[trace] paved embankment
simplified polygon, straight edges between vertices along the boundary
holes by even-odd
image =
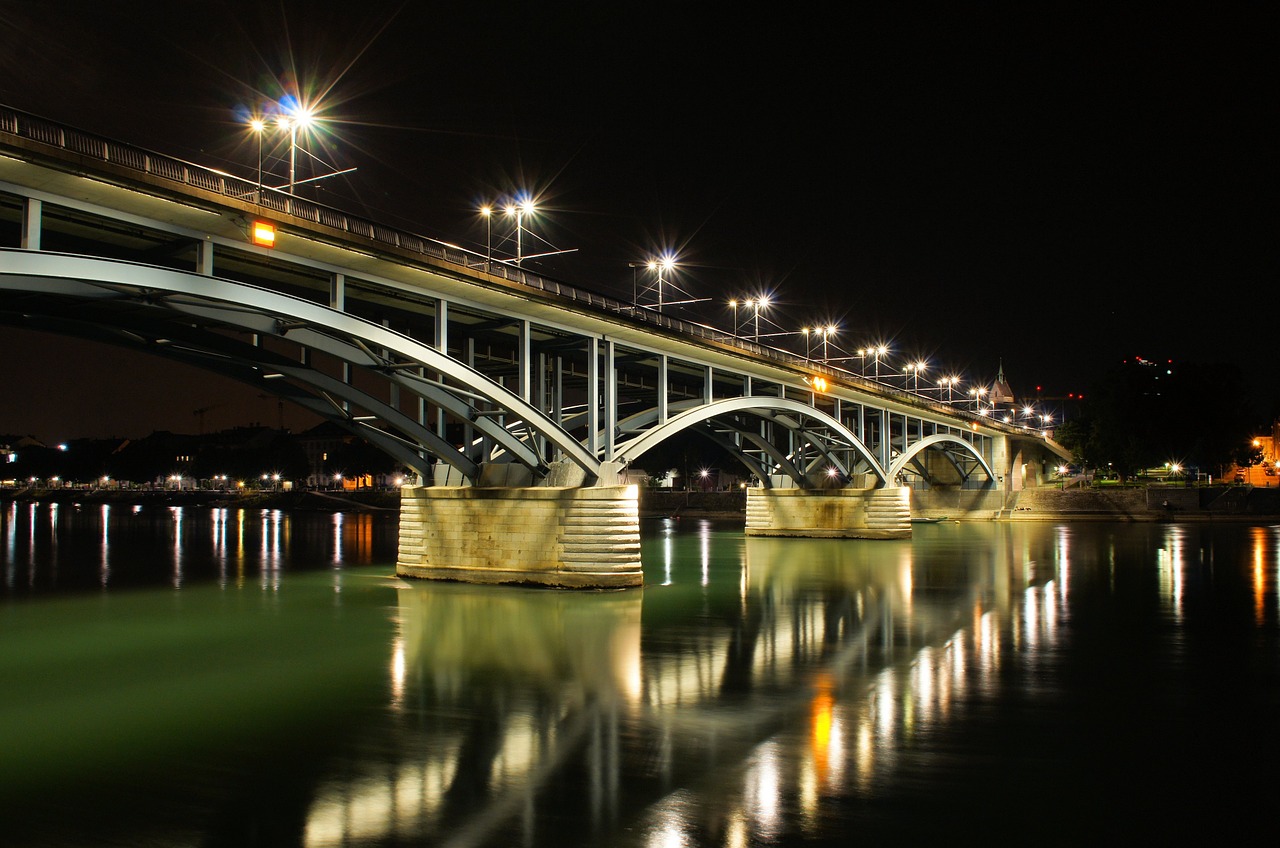
[[[1009,507],[1001,511],[999,518],[1005,520],[1115,520],[1146,521],[1280,520],[1280,489],[1232,486],[1191,488],[1154,486],[1137,488],[1059,489],[1048,487],[1024,490],[1011,497]]]

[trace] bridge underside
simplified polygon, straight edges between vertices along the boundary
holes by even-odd
[[[294,403],[366,440],[426,480],[437,460],[454,468],[460,478],[478,481],[483,463],[492,460],[523,465],[528,481],[548,481],[555,461],[572,463],[579,469],[575,482],[593,482],[600,474],[600,461],[575,438],[526,400],[475,369],[426,344],[368,320],[298,298],[239,283],[165,269],[89,258],[17,251],[4,253],[0,284],[0,322],[116,344],[215,372]]]

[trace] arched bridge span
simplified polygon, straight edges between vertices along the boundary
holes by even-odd
[[[27,322],[60,332],[118,343],[221,373],[293,401],[363,437],[426,478],[431,456],[447,463],[474,480],[484,458],[451,443],[416,418],[371,393],[358,372],[381,377],[397,389],[464,421],[495,444],[506,460],[525,464],[536,478],[545,476],[549,465],[536,446],[535,434],[582,469],[588,481],[599,475],[600,461],[546,415],[496,382],[430,346],[366,320],[303,299],[241,283],[136,263],[44,252],[4,250],[0,289],[24,295],[19,305]],[[336,377],[317,366],[321,355],[337,363]],[[297,348],[286,352],[266,343],[267,338],[287,341]],[[86,300],[95,305],[92,314],[84,311]]]
[[[862,470],[874,475],[879,485],[885,485],[890,478],[869,448],[836,418],[812,406],[793,399],[765,396],[749,396],[714,401],[683,410],[665,422],[656,423],[656,411],[648,411],[621,421],[619,428],[623,433],[649,426],[638,435],[617,445],[616,454],[624,462],[635,461],[662,441],[686,430],[695,430],[718,444],[737,458],[768,488],[775,476],[784,475],[801,488],[809,487],[815,474],[839,477],[839,482],[847,483],[854,472]]]
[[[990,484],[994,485],[997,477],[987,460],[971,443],[952,434],[935,434],[913,443],[893,460],[888,471],[887,480],[895,480],[910,467],[932,484],[939,474],[925,462],[926,452],[944,459],[957,481],[962,483],[966,481],[977,471],[981,470]]]

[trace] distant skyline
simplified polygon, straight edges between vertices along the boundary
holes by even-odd
[[[728,328],[728,299],[770,292],[783,330],[833,322],[847,349],[878,341],[974,380],[991,381],[1000,363],[1018,395],[1082,393],[1101,370],[1130,356],[1238,364],[1264,399],[1280,395],[1267,311],[1274,287],[1276,214],[1257,200],[1274,169],[1262,81],[1274,63],[1254,20],[1106,10],[933,10],[929,16],[845,8],[758,17],[717,6],[427,8],[416,4],[226,3],[182,7],[145,0],[120,8],[55,0],[35,4],[0,0],[0,24],[12,35],[0,61],[0,103],[252,179],[258,150],[242,119],[294,86],[319,100],[329,136],[317,155],[354,173],[319,183],[321,202],[475,249],[486,249],[479,205],[527,189],[545,210],[530,227],[550,247],[574,251],[529,264],[541,273],[629,300],[634,264],[667,249],[677,253],[679,285],[704,302],[689,317]],[[5,403],[0,430],[54,439],[166,429],[196,431],[195,410],[210,405],[205,428],[279,419],[275,401],[215,377],[2,328],[0,392],[29,402]],[[286,406],[285,425],[299,427],[305,413]]]

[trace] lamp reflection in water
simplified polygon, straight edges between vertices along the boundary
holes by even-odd
[[[948,574],[939,584],[930,577],[947,571],[936,563],[921,573],[908,544],[872,555],[839,541],[805,540],[803,557],[797,557],[790,539],[747,538],[743,597],[745,626],[726,644],[699,645],[669,657],[645,641],[645,704],[658,716],[684,716],[696,708],[703,733],[715,734],[710,747],[727,765],[714,779],[700,774],[703,792],[675,791],[652,808],[640,825],[643,845],[690,845],[712,833],[720,845],[743,845],[789,838],[784,810],[791,806],[805,835],[821,837],[840,814],[826,807],[855,786],[867,792],[891,779],[904,744],[953,720],[958,707],[999,674],[1004,646],[1031,631],[1038,650],[1050,650],[1061,625],[1056,611],[1065,601],[1054,574],[1031,563],[1053,561],[1049,551],[1026,550],[998,536],[997,568],[959,580]],[[716,702],[737,679],[751,698],[748,710],[737,700],[717,714]],[[973,596],[958,628],[954,617],[955,599],[940,595],[956,591]],[[709,756],[711,752],[677,733],[669,748]],[[679,785],[680,763],[654,765],[672,770],[671,783]]]
[[[584,829],[599,838],[615,829],[632,793],[667,787],[628,824],[633,845],[692,845],[711,835],[720,846],[788,839],[793,823],[819,836],[839,818],[831,806],[855,787],[870,792],[893,778],[904,744],[953,720],[958,708],[998,677],[1010,643],[1022,638],[1027,654],[1051,650],[1058,634],[1065,582],[1034,562],[1053,564],[1053,547],[1027,549],[997,533],[997,550],[980,571],[957,572],[966,558],[919,567],[909,543],[880,549],[875,556],[839,540],[807,540],[800,558],[791,539],[747,538],[740,576],[717,583],[716,539],[687,538],[692,555],[661,562],[665,540],[653,538],[654,570],[672,583],[648,591],[692,601],[662,608],[663,626],[647,634],[641,653],[641,590],[590,595],[431,582],[400,585],[394,634],[386,653],[389,708],[400,720],[383,756],[322,781],[309,810],[305,844],[312,847],[412,839],[447,828],[463,844],[495,844],[497,839],[544,832],[541,817],[563,817],[565,797],[579,804]],[[720,628],[681,622],[677,609],[716,610],[725,622]]]
[[[99,509],[101,525],[100,563],[99,569],[100,585],[104,588],[108,585],[110,576],[109,539],[110,517],[110,505],[103,503]]]
[[[391,710],[408,715],[426,711],[444,718],[428,728],[398,737],[395,763],[357,775],[344,774],[321,786],[307,817],[306,846],[345,845],[363,840],[408,837],[430,831],[447,816],[450,830],[466,844],[480,844],[527,813],[543,785],[569,757],[583,757],[591,774],[583,811],[595,821],[613,820],[618,811],[619,716],[634,711],[641,699],[640,626],[642,590],[589,594],[418,581],[401,585],[398,593],[397,634],[390,649],[389,686]],[[449,800],[462,791],[483,801],[461,815]]]

